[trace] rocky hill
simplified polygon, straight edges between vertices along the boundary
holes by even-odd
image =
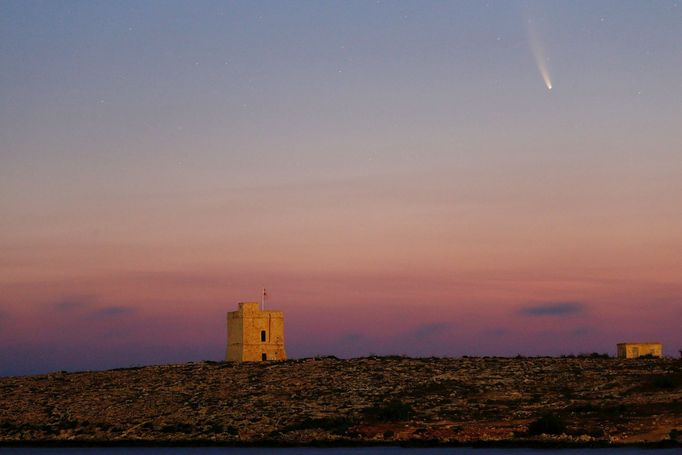
[[[443,444],[502,443],[530,445],[538,441],[589,444],[629,443],[682,440],[682,361],[669,359],[619,360],[594,357],[578,358],[426,358],[374,357],[342,360],[331,357],[259,363],[229,363],[207,362],[122,369],[98,372],[58,373],[37,376],[0,378],[0,445],[33,442],[252,444],[333,444],[416,443]]]

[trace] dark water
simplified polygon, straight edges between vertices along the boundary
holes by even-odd
[[[160,454],[179,455],[183,454],[202,455],[216,455],[220,454],[231,455],[293,455],[297,454],[308,455],[374,455],[484,455],[488,454],[495,455],[509,454],[516,455],[540,455],[544,454],[563,455],[585,454],[590,455],[624,455],[648,453],[654,455],[682,455],[682,449],[659,449],[655,450],[636,448],[590,449],[518,449],[470,448],[411,448],[389,447],[367,447],[365,448],[24,448],[0,448],[0,454],[53,455],[91,454],[96,455],[121,455],[130,453],[134,455],[155,455]]]

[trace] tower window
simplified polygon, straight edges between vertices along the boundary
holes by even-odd
[[[267,359],[267,355],[266,353],[262,353],[261,359],[263,360],[261,361],[266,361]]]
[[[266,340],[266,332],[267,331],[263,330],[261,332],[261,342],[265,342]]]

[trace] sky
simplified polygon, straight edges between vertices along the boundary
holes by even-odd
[[[288,356],[398,354],[417,356],[544,355],[614,351],[618,341],[662,341],[666,355],[678,355],[682,336],[682,3],[667,1],[596,0],[563,2],[299,1],[0,1],[0,375],[95,369],[224,358],[227,314],[241,301],[258,301],[264,285],[272,295],[266,305],[284,311]]]

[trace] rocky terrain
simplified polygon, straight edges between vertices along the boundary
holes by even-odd
[[[331,357],[259,363],[230,363],[208,362],[74,373],[60,372],[37,376],[0,378],[0,444],[35,443],[84,443],[305,444],[386,444],[401,443],[452,444],[527,444],[543,443],[599,445],[664,441],[672,445],[682,439],[682,361],[670,359],[620,360],[590,356],[574,358],[428,358],[374,357],[342,360]]]

